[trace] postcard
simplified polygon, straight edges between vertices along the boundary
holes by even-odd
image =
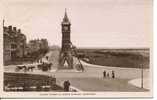
[[[2,12],[1,23],[2,23],[1,28],[1,50],[1,64],[0,73],[1,71],[0,96],[3,98],[140,98],[152,97],[153,91],[152,77],[153,77],[152,68],[153,70],[152,57],[153,24],[153,1],[151,0],[6,0],[0,2]]]

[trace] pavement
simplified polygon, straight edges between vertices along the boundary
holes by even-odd
[[[124,68],[116,67],[102,66],[89,64],[85,62],[81,61],[85,69],[85,71],[83,72],[78,72],[74,70],[57,70],[58,59],[59,51],[57,51],[53,50],[55,51],[51,51],[45,55],[48,56],[49,56],[49,61],[53,63],[52,70],[48,72],[42,72],[38,70],[34,70],[33,72],[27,72],[25,73],[48,75],[52,75],[56,77],[57,79],[57,83],[61,85],[63,85],[63,83],[65,80],[69,80],[72,86],[77,88],[82,91],[110,91],[129,92],[135,92],[148,91],[148,87],[147,89],[143,88],[141,88],[137,85],[131,83],[135,83],[136,82],[127,83],[130,82],[132,80],[140,78],[141,74],[141,70],[137,68]],[[110,78],[103,78],[103,72],[104,70],[111,75],[111,70],[115,71],[115,79]],[[5,66],[5,71],[13,72],[15,67],[16,66]],[[149,77],[149,69],[145,69],[144,72],[144,77]],[[21,73],[23,73],[22,70]]]
[[[137,78],[137,79],[130,80],[128,83],[138,87],[141,87],[142,81],[141,82],[142,79],[141,78]],[[146,77],[143,79],[143,88],[148,89],[150,89],[150,78]]]
[[[107,79],[97,78],[59,78],[58,80],[59,82],[63,82],[65,80],[69,80],[72,86],[76,87],[82,91],[98,91],[100,92],[105,91],[124,92],[137,92],[148,91],[147,89],[143,89],[132,85],[130,84],[128,84],[128,80],[122,79],[111,79],[111,78],[109,79],[105,78]]]

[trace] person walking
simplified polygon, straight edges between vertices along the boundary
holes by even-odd
[[[67,91],[69,91],[70,85],[69,79],[67,82]]]
[[[106,71],[104,69],[103,74],[103,78],[106,78]]]
[[[112,69],[112,78],[115,78],[115,73]]]
[[[107,77],[109,77],[109,71],[107,74]]]
[[[68,92],[69,90],[70,84],[69,80],[68,80],[64,82],[64,91]]]

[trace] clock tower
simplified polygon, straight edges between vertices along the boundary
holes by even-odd
[[[71,46],[70,34],[71,30],[70,28],[71,24],[68,18],[66,10],[65,9],[65,14],[63,20],[61,24],[62,38],[62,44],[60,54],[59,64],[60,62],[60,68],[63,68],[66,69],[64,68],[71,69],[73,68],[73,60]]]
[[[70,30],[71,32],[70,28],[71,24],[68,18],[66,10],[65,9],[65,14],[63,20],[61,24],[62,28],[62,51],[69,51],[70,49],[70,44],[71,46],[70,42],[71,44],[70,37]]]

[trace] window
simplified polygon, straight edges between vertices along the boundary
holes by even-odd
[[[11,49],[14,49],[18,46],[16,44],[11,44]]]

